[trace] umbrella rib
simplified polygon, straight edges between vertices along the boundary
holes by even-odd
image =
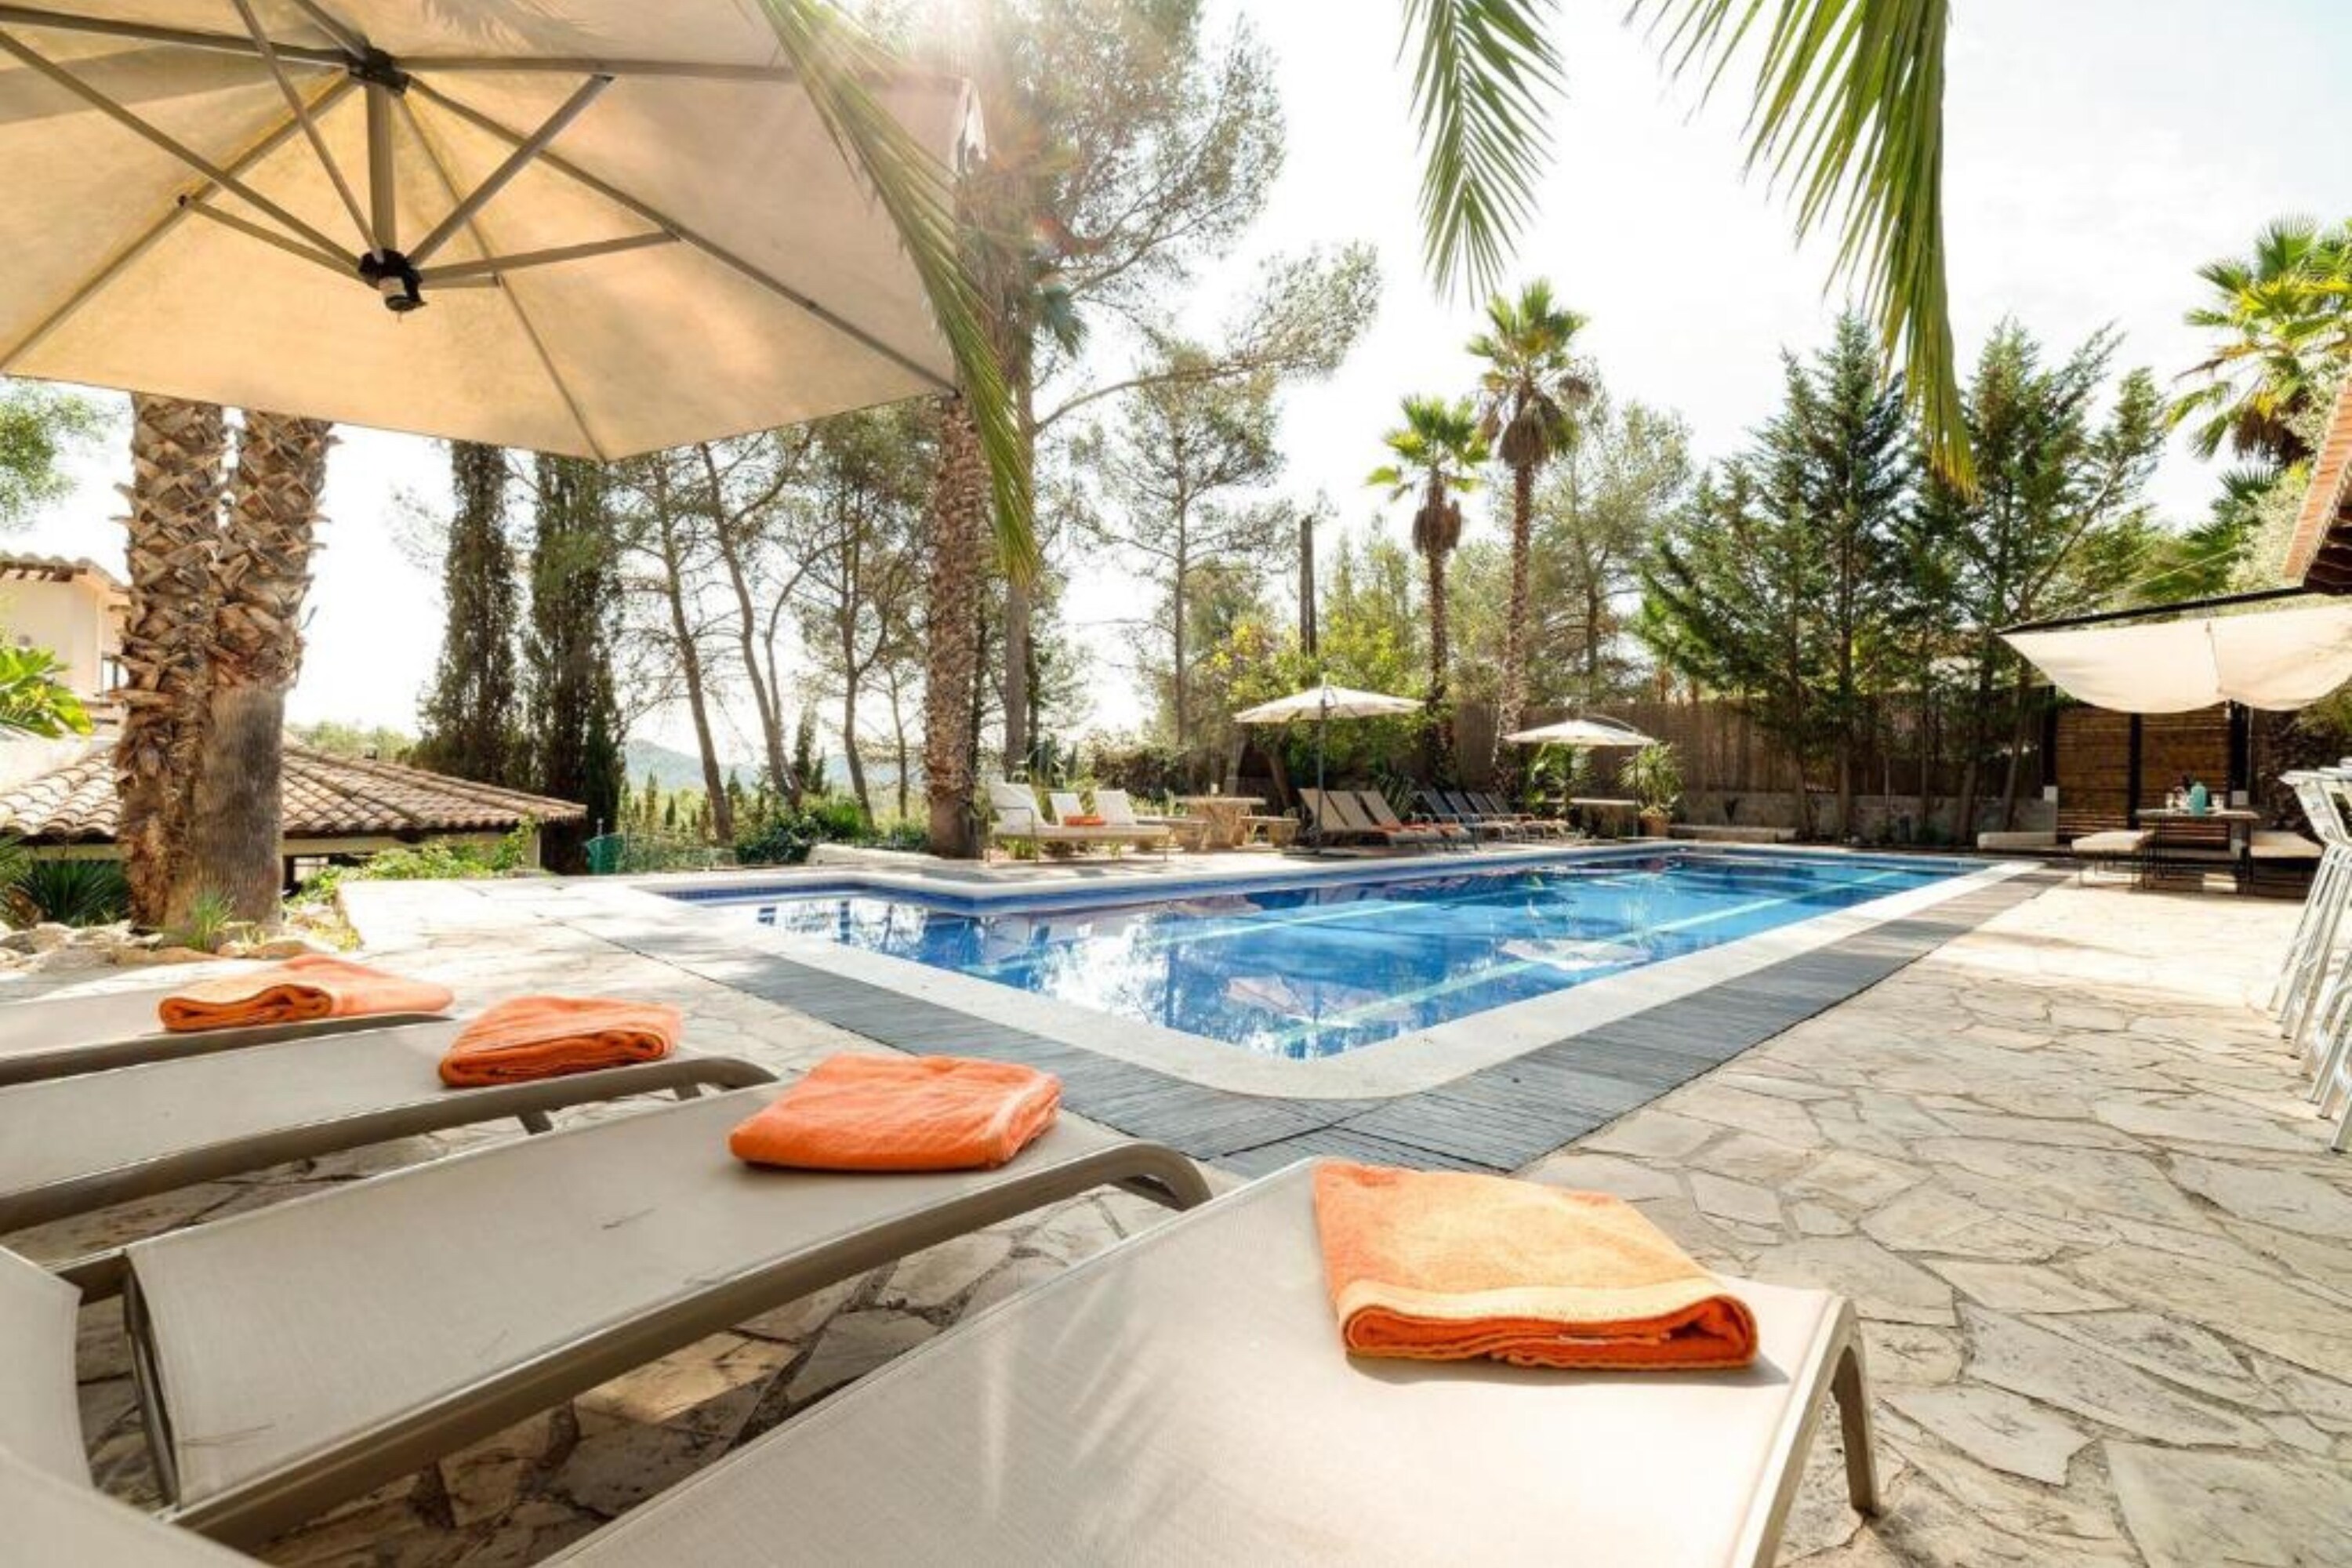
[[[410,263],[420,266],[529,165],[541,157],[550,144],[614,82],[610,76],[594,76],[588,79],[468,195],[464,197],[409,253]]]
[[[264,31],[249,0],[232,0],[254,43],[368,249],[374,250],[379,247],[369,220],[281,62],[278,48]]]
[[[214,184],[229,191],[301,237],[329,252],[336,251],[335,241],[220,167],[4,30],[0,30],[0,51],[5,51],[166,153],[202,174]]]
[[[352,267],[345,259],[332,253],[316,248],[252,221],[205,205],[197,196],[180,197],[182,206],[200,216],[324,268],[347,281],[355,277]]]
[[[329,11],[315,0],[292,0],[296,6],[318,26],[334,39],[341,51],[350,56],[365,56],[371,52],[371,46],[364,34]]]
[[[134,39],[209,52],[254,57],[258,52],[252,40],[229,34],[158,26],[135,22],[67,14],[13,5],[0,5],[0,25],[15,25],[47,30]],[[282,44],[275,46],[281,57],[305,66],[341,68],[349,63],[342,50]]]
[[[566,384],[547,346],[515,289],[502,287],[498,290],[510,305],[520,329],[531,345],[555,391],[593,456],[602,460],[607,455],[590,427],[582,406]],[[435,177],[454,202],[457,198],[457,186],[404,94],[394,100]],[[468,237],[487,253],[491,249],[476,224],[468,219],[466,226]]]
[[[176,227],[191,209],[191,203],[175,197],[173,206],[142,234],[102,265],[19,340],[0,354],[0,370],[11,369],[125,269]],[[229,173],[239,173],[262,160],[297,132],[297,124],[289,116],[228,164]],[[313,113],[323,112],[354,87],[352,78],[334,77],[310,104]],[[205,193],[201,187],[193,195],[199,198]]]
[[[461,279],[622,252],[662,244],[677,243],[677,237],[666,229],[604,240],[454,263],[425,270],[422,275],[425,285],[446,287]]]
[[[549,151],[538,161],[643,219],[675,234],[679,240],[780,297],[915,375],[940,391],[953,391],[953,385],[908,356],[747,260],[617,187]],[[513,143],[523,138],[490,116],[415,78],[410,89],[479,129]]]

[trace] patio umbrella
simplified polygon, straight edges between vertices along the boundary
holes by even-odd
[[[1316,777],[1318,795],[1324,787],[1326,734],[1329,719],[1397,716],[1418,711],[1423,705],[1420,700],[1322,684],[1261,704],[1234,714],[1235,721],[1249,724],[1286,724],[1297,719],[1311,718],[1316,721]],[[1323,813],[1317,812],[1310,842],[1319,855]]]
[[[1547,725],[1514,732],[1504,737],[1507,742],[1530,744],[1559,743],[1585,748],[1641,747],[1655,743],[1653,738],[1614,721],[1591,718],[1574,718]]]
[[[795,80],[758,5],[733,0],[498,0],[422,5],[410,0],[83,0],[74,14],[0,4],[0,371],[605,459],[948,388],[953,362],[896,232]],[[975,131],[968,89],[955,79],[909,74],[867,82],[877,100],[943,165],[953,166]]]

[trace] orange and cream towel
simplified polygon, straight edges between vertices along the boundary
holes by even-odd
[[[1734,1368],[1747,1365],[1756,1354],[1757,1332],[1751,1310],[1630,1205],[1616,1197],[1486,1175],[1405,1171],[1329,1161],[1315,1171],[1315,1204],[1328,1286],[1349,1352],[1366,1356],[1432,1360],[1496,1359],[1529,1366],[1609,1369]]]
[[[493,1005],[466,1026],[440,1061],[441,1080],[453,1087],[480,1087],[531,1080],[660,1059],[676,1049],[683,1029],[679,1010],[665,1005],[612,999],[530,995]]]
[[[158,1019],[168,1032],[188,1032],[309,1022],[326,1018],[446,1012],[455,999],[448,987],[408,979],[327,954],[307,954],[273,965],[191,984],[168,994],[158,1002]]]
[[[733,1129],[729,1144],[735,1156],[752,1163],[831,1171],[909,1172],[992,1168],[1004,1164],[1052,1125],[1057,1113],[1061,1087],[1057,1078],[1018,1064],[944,1057],[883,1057],[843,1054],[825,1058],[774,1101]]]

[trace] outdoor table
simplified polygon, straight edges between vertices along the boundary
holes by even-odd
[[[2137,813],[2138,822],[2151,827],[2157,839],[2164,838],[2167,825],[2225,824],[2228,829],[2231,850],[2235,853],[2243,847],[2252,829],[2264,819],[2259,812],[2243,807],[2220,807],[2200,813],[2180,808],[2144,808]]]
[[[2217,808],[2200,813],[2179,808],[2145,808],[2137,813],[2138,824],[2149,829],[2142,864],[2142,883],[2165,881],[2193,873],[2200,879],[2204,869],[2225,865],[2242,879],[2243,856],[2252,829],[2263,820],[2260,813],[2245,808]],[[2209,827],[2218,825],[2226,831],[2226,848],[2217,849],[2209,839],[2188,830],[2201,826]]]
[[[1213,848],[1238,847],[1246,833],[1244,819],[1265,803],[1262,797],[1217,795],[1179,796],[1178,803],[1190,815],[1208,819],[1207,845]]]

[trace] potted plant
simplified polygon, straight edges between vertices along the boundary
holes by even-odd
[[[1642,830],[1645,837],[1664,837],[1682,792],[1683,780],[1672,745],[1655,742],[1636,752],[1623,767],[1622,782],[1637,800]]]

